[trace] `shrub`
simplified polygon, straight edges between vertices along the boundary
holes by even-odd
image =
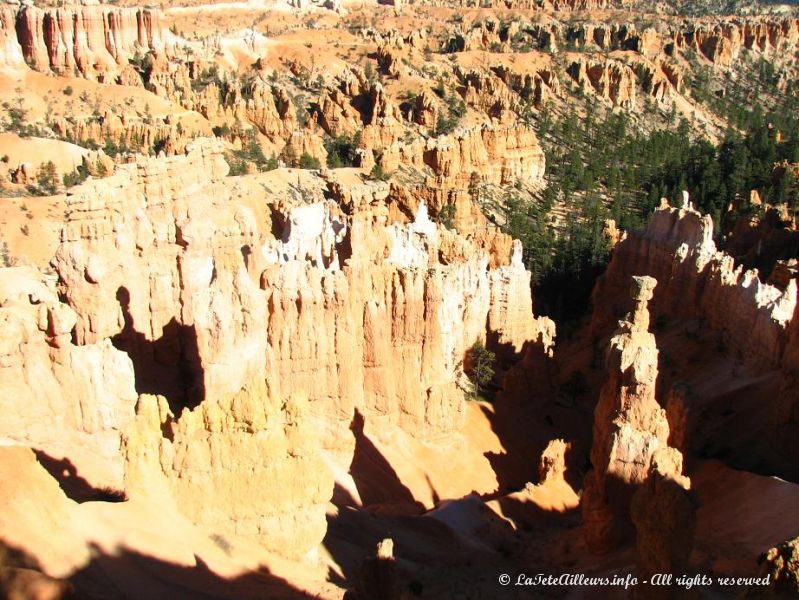
[[[299,167],[302,169],[308,169],[313,170],[320,169],[321,165],[318,159],[312,156],[307,153],[303,153],[299,160]]]
[[[345,134],[332,138],[325,143],[325,148],[328,154],[327,160],[327,164],[329,168],[352,167],[357,166],[358,160],[357,150],[360,140],[360,133],[356,133],[352,137]]]
[[[466,106],[461,98],[453,94],[446,97],[447,107],[447,113],[439,115],[438,121],[436,127],[436,135],[444,135],[452,132],[457,126],[461,118],[466,114],[467,110]]]
[[[69,173],[65,173],[62,178],[63,185],[68,188],[78,185],[87,179],[88,174],[87,170],[83,166],[79,166],[75,171]],[[97,171],[103,170],[103,175],[105,175],[105,166],[102,162],[98,162],[98,166]]]
[[[455,204],[449,203],[444,205],[441,209],[438,214],[438,223],[442,225],[448,229],[455,229],[454,220],[456,212]]]
[[[246,173],[246,163],[234,154],[225,157],[229,165],[229,176],[237,176],[242,175]]]
[[[40,166],[37,175],[37,183],[39,191],[47,195],[52,195],[56,193],[58,185],[58,178],[56,166],[52,161],[47,161]]]
[[[386,172],[379,163],[376,163],[371,170],[369,176],[370,179],[380,181],[388,181],[392,175]]]
[[[11,256],[9,248],[7,242],[4,241],[0,250],[0,259],[3,267],[12,267],[16,265],[16,260]]]
[[[72,95],[74,92],[72,86],[67,85],[63,90],[63,94],[67,96],[72,96]]]

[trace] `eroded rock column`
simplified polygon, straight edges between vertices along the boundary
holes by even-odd
[[[601,392],[595,412],[591,457],[594,468],[586,477],[583,501],[584,533],[589,549],[598,554],[608,552],[636,538],[638,576],[643,580],[653,573],[684,573],[687,566],[695,527],[695,507],[690,492],[690,480],[682,475],[682,453],[668,446],[669,426],[665,411],[656,400],[658,353],[655,337],[649,330],[650,317],[648,306],[658,281],[648,276],[632,277],[631,295],[635,306],[620,324],[610,342],[606,361],[609,377]],[[672,588],[654,590],[668,598]]]
[[[657,450],[668,445],[668,423],[665,412],[655,400],[658,353],[654,335],[649,332],[649,314],[647,306],[657,282],[652,277],[634,277],[631,292],[636,307],[622,322],[610,342],[606,361],[609,378],[601,391],[600,398],[595,410],[591,458],[594,469],[586,478],[583,505],[586,541],[592,552],[601,553],[611,550],[632,537],[633,530],[629,515],[630,502],[636,487],[646,480],[652,457]]]

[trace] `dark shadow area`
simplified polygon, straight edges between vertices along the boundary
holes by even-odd
[[[357,591],[363,589],[370,572],[368,566],[374,561],[377,545],[387,537],[393,540],[393,555],[396,560],[396,582],[397,598],[445,598],[467,597],[516,598],[515,591],[508,596],[496,583],[495,576],[488,579],[486,574],[500,573],[521,568],[520,564],[510,565],[506,550],[512,543],[503,544],[499,538],[488,536],[479,544],[460,535],[443,522],[429,515],[412,516],[388,514],[344,506],[336,515],[328,515],[328,529],[323,543],[343,574],[330,570],[327,580],[347,589],[346,598],[356,600],[378,600],[376,596],[365,596]],[[506,523],[493,514],[492,528],[502,528],[506,532],[506,540],[515,536]],[[478,588],[482,588],[482,595],[473,595]],[[385,595],[380,600],[390,600]]]
[[[375,599],[390,600],[395,595],[364,596],[364,590],[372,589],[377,545],[387,538],[392,539],[396,579],[390,586],[381,580],[380,589],[396,588],[397,598],[455,598],[482,597],[499,599],[537,597],[528,595],[529,590],[498,585],[495,578],[502,573],[524,571],[528,555],[533,552],[537,560],[550,551],[547,544],[559,533],[575,526],[579,519],[576,509],[564,513],[543,510],[529,501],[509,499],[501,505],[518,522],[520,531],[515,531],[509,522],[484,504],[485,499],[475,494],[455,500],[443,499],[434,494],[437,509],[421,515],[421,507],[378,448],[365,433],[365,416],[356,410],[351,426],[356,445],[350,470],[365,508],[358,507],[352,495],[339,485],[332,496],[337,508],[328,512],[326,533],[323,544],[336,566],[329,569],[327,581],[347,590],[346,598],[357,600]],[[519,462],[535,469],[539,455],[525,453],[518,456]],[[525,437],[523,429],[511,432],[518,440]]]
[[[534,286],[533,295],[535,299],[535,314],[539,316],[548,316],[556,322],[559,334],[578,329],[581,320],[589,313],[591,296],[597,280],[605,271],[607,264],[603,263],[598,265],[586,264],[574,272],[563,272],[553,271],[547,274]]]
[[[560,400],[557,366],[553,358],[548,355],[541,341],[528,342],[518,355],[510,345],[499,344],[496,333],[488,332],[488,345],[498,356],[497,378],[502,387],[496,393],[491,407],[481,407],[505,451],[501,453],[487,452],[486,456],[495,472],[499,485],[498,496],[521,490],[527,482],[538,482],[538,465],[541,454],[551,440],[560,438],[574,444],[570,458],[569,483],[579,490],[591,437],[592,413],[575,404]]]
[[[165,396],[174,415],[178,417],[184,408],[192,409],[199,405],[205,398],[203,369],[199,352],[195,327],[181,324],[173,318],[164,326],[161,337],[153,341],[146,339],[144,334],[136,330],[134,320],[130,310],[130,292],[126,287],[120,287],[116,294],[124,316],[124,326],[122,331],[112,338],[113,346],[129,355],[134,365],[136,392]]]
[[[42,450],[34,449],[37,460],[52,477],[56,480],[66,496],[76,502],[81,503],[89,501],[124,502],[127,498],[124,491],[110,488],[97,488],[80,475],[76,467],[68,457],[60,459],[51,456]]]
[[[196,564],[192,567],[175,564],[128,549],[123,549],[117,554],[107,554],[95,546],[93,550],[93,559],[86,567],[75,573],[69,579],[83,600],[157,598],[176,600],[206,600],[227,599],[231,600],[261,598],[293,600],[309,600],[315,596],[297,589],[281,578],[271,574],[266,567],[231,578],[222,577],[211,570],[200,558],[195,555]]]
[[[349,506],[352,507],[358,506],[358,503],[349,491],[336,482],[334,485],[333,495],[330,501],[335,505],[341,507]]]
[[[333,501],[338,508],[328,514],[328,525],[323,544],[339,568],[329,570],[328,581],[348,590],[347,598],[363,600],[364,579],[371,572],[368,567],[374,562],[376,546],[384,539],[391,538],[397,567],[396,571],[398,598],[440,597],[436,590],[456,582],[465,589],[486,585],[485,572],[508,558],[501,550],[512,545],[509,540],[515,536],[508,524],[486,508],[484,517],[494,531],[501,530],[504,537],[500,540],[488,536],[479,543],[464,538],[443,521],[421,512],[425,509],[402,482],[387,460],[365,433],[365,416],[356,409],[351,426],[356,443],[350,471],[363,502],[363,508],[359,507],[350,493],[338,484],[334,490]],[[492,579],[490,589],[501,594],[496,598],[513,597],[503,595]]]
[[[546,510],[534,502],[519,496],[509,496],[505,495],[496,499],[504,517],[511,520],[519,531],[531,533],[556,528],[567,529],[577,527],[581,524],[582,520],[580,508],[574,508],[564,511]]]
[[[195,554],[195,566],[178,565],[130,549],[122,548],[112,555],[93,543],[90,549],[92,558],[88,564],[65,579],[54,579],[42,573],[40,564],[36,559],[0,540],[0,597],[33,598],[45,597],[49,600],[244,600],[260,599],[281,600],[310,600],[316,596],[297,589],[281,578],[274,575],[265,567],[230,578],[223,577],[214,572]],[[40,595],[43,590],[50,590],[50,595]]]
[[[732,346],[722,333],[712,329],[701,320],[673,318],[667,320],[657,317],[651,327],[656,334],[658,350],[658,399],[663,406],[671,399],[680,409],[669,411],[669,421],[676,447],[683,452],[686,465],[697,459],[716,459],[735,469],[748,471],[765,476],[777,476],[788,481],[799,482],[799,468],[777,441],[777,435],[763,435],[775,431],[774,412],[783,384],[781,370],[774,368],[748,366],[738,349]],[[720,382],[715,386],[705,385],[708,380]],[[674,402],[674,396],[679,396],[679,402]]]
[[[7,543],[0,538],[0,598],[7,599],[26,599],[47,598],[47,600],[80,600],[84,597],[77,594],[73,586],[68,581],[56,579],[43,574],[38,560],[24,551]]]
[[[412,493],[400,480],[395,471],[377,448],[369,439],[364,432],[365,418],[356,408],[350,428],[355,438],[355,448],[350,468],[350,473],[354,481],[364,507],[383,504],[399,505],[403,504],[408,505],[410,511],[417,512],[422,510],[423,506],[415,500]]]

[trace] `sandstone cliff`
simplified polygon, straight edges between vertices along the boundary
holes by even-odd
[[[96,6],[78,6],[67,8],[42,9],[31,6],[24,6],[14,16],[7,7],[0,18],[6,40],[6,59],[16,56],[16,47],[9,53],[11,41],[14,37],[21,48],[24,61],[34,69],[54,72],[58,74],[79,74],[92,79],[120,69],[138,51],[142,53],[149,51],[162,52],[165,47],[166,30],[157,11],[142,8],[132,9],[111,8]]]
[[[353,451],[348,430],[356,409],[368,419],[401,427],[414,436],[430,440],[457,431],[464,422],[463,359],[472,342],[490,335],[519,354],[551,331],[548,320],[533,318],[528,272],[523,269],[519,246],[460,239],[460,252],[451,251],[456,234],[429,221],[424,203],[418,203],[409,219],[400,209],[392,219],[385,184],[344,186],[319,180],[319,194],[301,201],[273,200],[265,220],[252,206],[231,202],[221,144],[205,141],[191,143],[185,155],[119,165],[112,176],[79,186],[67,200],[69,214],[55,262],[65,303],[57,305],[73,317],[65,327],[79,351],[100,345],[136,372],[137,418],[123,437],[127,489],[143,489],[161,477],[193,520],[257,539],[268,548],[298,556],[311,550],[324,532],[322,504],[329,498],[332,482],[317,455],[318,443],[343,454]],[[127,382],[126,422],[131,422],[135,393]],[[288,551],[287,531],[302,533]],[[246,480],[247,495],[229,494]],[[321,432],[308,427],[319,419],[326,424]],[[269,488],[292,491],[278,499]]]
[[[0,64],[15,67],[23,66],[25,63],[25,58],[16,31],[16,24],[17,10],[10,6],[3,6],[0,10]]]
[[[636,529],[636,563],[639,579],[644,583],[634,591],[637,598],[679,598],[682,591],[673,587],[650,584],[654,575],[660,573],[687,573],[696,527],[696,517],[697,503],[692,494],[690,480],[682,474],[682,454],[673,448],[662,448],[653,455],[648,478],[633,496],[631,507],[631,517]]]
[[[123,462],[119,452],[121,431],[133,420],[136,397],[133,368],[125,354],[114,348],[107,338],[94,343],[75,345],[70,337],[78,317],[74,310],[59,301],[53,282],[44,280],[35,270],[23,268],[0,269],[0,312],[4,333],[0,358],[0,384],[4,390],[0,403],[0,440],[37,447],[53,456],[62,456],[70,450],[74,462],[81,463],[81,456],[98,456],[103,467],[89,474],[96,483],[121,490],[123,483]]]
[[[666,315],[684,318],[700,318],[751,365],[777,367],[782,360],[787,336],[787,329],[796,305],[796,281],[790,282],[784,290],[761,282],[756,271],[748,271],[736,266],[732,257],[717,250],[713,237],[713,220],[688,207],[680,209],[665,206],[655,211],[646,230],[640,234],[632,232],[616,246],[606,273],[600,278],[594,292],[594,313],[592,319],[592,335],[595,341],[606,339],[619,317],[629,310],[629,303],[622,293],[631,275],[649,275],[659,281],[651,304],[653,316]]]
[[[630,67],[618,61],[612,60],[607,60],[599,62],[592,61],[581,58],[569,67],[568,72],[584,91],[592,91],[602,98],[609,101],[615,106],[631,109],[636,105],[636,76]]]
[[[543,177],[545,166],[545,157],[533,130],[523,126],[497,127],[486,125],[477,128],[461,129],[450,135],[407,143],[398,142],[383,149],[378,158],[383,169],[390,172],[396,170],[401,164],[419,168],[428,167],[432,169],[438,185],[466,187],[473,171],[484,181],[497,184],[508,184],[519,180],[523,182],[535,182]]]

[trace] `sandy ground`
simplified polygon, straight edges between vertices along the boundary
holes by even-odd
[[[0,198],[0,247],[7,243],[10,259],[15,264],[36,266],[46,272],[50,272],[49,262],[54,255],[59,243],[59,235],[63,225],[66,206],[64,195],[48,197],[28,197]]]
[[[16,135],[8,133],[0,133],[0,156],[8,157],[7,167],[14,168],[25,162],[29,162],[37,169],[42,162],[52,161],[60,174],[74,171],[82,162],[83,157],[89,153],[88,149],[66,142],[40,138],[20,138]]]
[[[0,102],[7,102],[14,107],[20,106],[28,112],[28,120],[43,119],[50,121],[59,116],[89,117],[95,112],[101,115],[108,111],[116,115],[144,115],[147,105],[154,116],[186,113],[184,109],[146,90],[142,87],[109,85],[74,77],[54,77],[25,68],[15,72],[5,71],[0,74]],[[72,93],[65,93],[66,88],[72,88]]]

